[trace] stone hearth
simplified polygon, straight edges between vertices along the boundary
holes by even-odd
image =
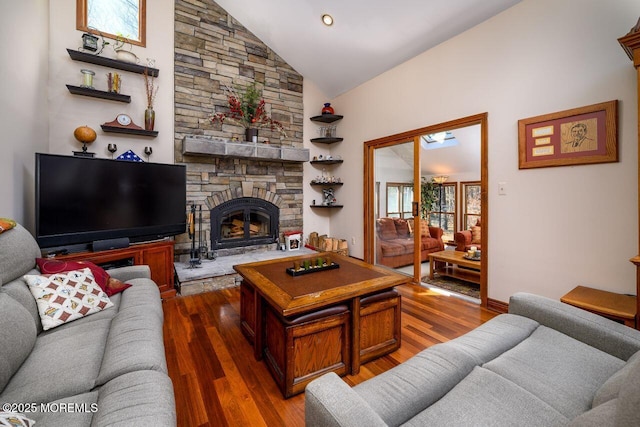
[[[185,296],[237,286],[240,280],[240,277],[233,268],[234,265],[280,258],[314,253],[314,251],[303,246],[299,250],[291,251],[285,251],[273,250],[261,252],[249,252],[242,254],[219,257],[214,260],[203,260],[199,267],[191,268],[188,263],[180,262],[175,263],[175,270],[178,277],[180,295]]]

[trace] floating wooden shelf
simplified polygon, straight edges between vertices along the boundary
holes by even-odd
[[[159,131],[149,131],[142,129],[130,129],[114,127],[109,126],[101,125],[102,130],[105,132],[118,133],[134,135],[146,136],[153,137],[157,137]]]
[[[117,93],[88,88],[70,85],[66,84],[67,87],[70,93],[85,96],[104,99],[122,102],[129,103],[131,102],[131,98],[129,95],[125,95]]]
[[[311,117],[310,120],[315,122],[328,123],[332,123],[336,121],[340,120],[344,117],[342,115],[326,114],[322,114],[322,115]]]
[[[339,164],[343,163],[343,160],[341,159],[337,160],[313,160],[309,162],[312,164],[322,164],[326,165]]]
[[[329,144],[337,142],[343,141],[343,138],[331,137],[321,137],[319,138],[314,138],[310,140],[311,142]]]
[[[149,75],[156,77],[160,74],[158,69],[118,60],[100,56],[86,53],[71,49],[67,49],[69,56],[74,60],[103,66],[141,74],[143,74],[146,68]]]
[[[327,114],[322,114],[322,115],[311,117],[310,120],[319,123],[333,123],[342,119],[343,115]],[[343,138],[335,137],[321,137],[309,139],[313,143],[330,144],[343,141]],[[344,163],[342,159],[324,159],[322,160],[314,160],[309,163],[316,165],[320,164],[323,165],[331,165]],[[327,182],[319,182],[311,181],[309,185],[314,186],[328,188],[342,186],[343,182],[335,182],[331,183]],[[315,205],[316,204],[310,206],[311,208],[332,209],[340,209],[344,206],[337,204],[325,205],[321,204]]]
[[[330,187],[337,186],[341,186],[344,184],[341,182],[335,182],[331,183],[327,182],[326,183],[320,182],[316,182],[312,181],[311,183],[310,181],[310,185],[315,186],[321,186]]]

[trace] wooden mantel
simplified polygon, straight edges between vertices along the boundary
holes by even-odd
[[[631,60],[632,60],[637,72],[637,97],[639,105],[640,103],[640,18],[636,25],[632,28],[628,34],[618,39],[619,42]],[[630,260],[636,267],[636,302],[637,306],[636,313],[636,329],[640,329],[640,254]],[[640,193],[638,199],[638,211],[639,231],[640,229]],[[638,125],[638,141],[640,141],[640,119]],[[640,174],[638,174],[638,188],[640,192]],[[640,165],[640,149],[638,155],[638,165]],[[638,246],[640,249],[640,232],[638,238]]]
[[[201,136],[185,136],[183,140],[183,146],[182,153],[185,155],[219,157],[229,157],[249,159],[260,161],[271,161],[295,163],[301,163],[309,161],[309,149],[305,148],[297,148],[285,146],[278,146],[264,143],[244,142],[237,142],[220,138]]]

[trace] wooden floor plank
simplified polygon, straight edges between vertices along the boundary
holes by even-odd
[[[252,348],[240,331],[240,296],[239,287],[184,297],[179,297],[164,301],[163,306],[165,315],[164,336],[168,370],[174,386],[179,427],[236,426],[304,426],[304,393],[284,400],[264,362],[254,360]],[[358,375],[348,375],[342,378],[352,387],[403,362],[429,346],[455,338],[478,326],[498,314],[481,308],[477,305],[454,297],[444,296],[422,286],[404,285],[396,288],[402,296],[402,345],[399,350],[363,365]]]

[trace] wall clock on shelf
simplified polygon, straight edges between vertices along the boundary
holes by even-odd
[[[156,137],[159,131],[148,131],[137,125],[133,121],[129,115],[121,113],[112,121],[102,124],[101,127],[104,132],[109,132],[131,134],[149,136]]]

